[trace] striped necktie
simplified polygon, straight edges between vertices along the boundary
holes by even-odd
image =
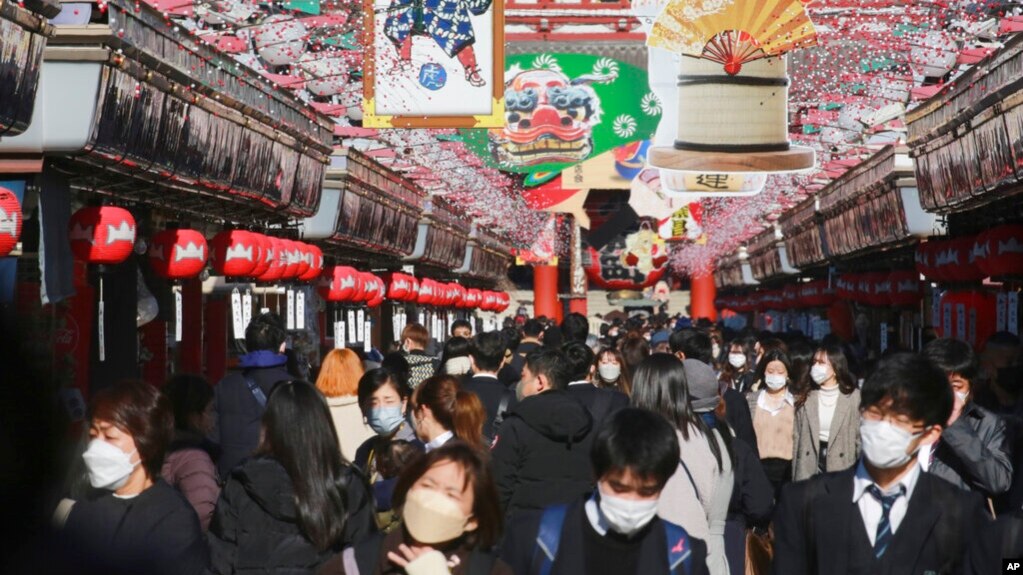
[[[900,484],[898,492],[886,496],[875,483],[867,487],[867,492],[876,500],[881,503],[882,509],[882,515],[877,527],[874,545],[875,557],[879,559],[883,556],[891,542],[893,536],[893,532],[890,521],[890,512],[892,507],[897,499],[905,494],[906,490],[904,485]]]

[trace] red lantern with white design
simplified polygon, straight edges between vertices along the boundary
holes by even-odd
[[[987,276],[996,277],[1018,277],[1023,276],[1023,225],[1003,225],[991,229],[984,232],[977,237],[974,253],[976,266]]]
[[[21,207],[17,197],[12,191],[0,186],[0,257],[4,257],[11,253],[19,240],[22,227],[23,216],[21,212]]]
[[[119,264],[126,260],[131,254],[134,248],[136,229],[136,223],[130,211],[118,207],[104,206],[82,208],[72,215],[69,222],[69,237],[71,250],[76,258],[92,264]]]
[[[298,280],[309,271],[311,264],[311,257],[309,251],[310,246],[304,242],[296,241],[292,242],[294,248],[293,255],[297,268],[293,279]]]
[[[318,288],[318,292],[321,298],[330,302],[338,302],[343,301],[342,294],[341,279],[343,275],[343,266],[335,266],[324,270],[321,276]]]
[[[843,274],[835,279],[836,293],[839,299],[854,300],[854,298],[858,281],[858,274]]]
[[[467,288],[460,284],[455,284],[457,292],[457,296],[455,306],[459,309],[465,309],[467,306]]]
[[[270,245],[270,263],[266,271],[255,279],[261,282],[270,283],[277,282],[283,279],[287,268],[286,257],[286,248],[284,242],[277,238],[269,237]]]
[[[497,302],[494,312],[501,313],[508,309],[510,305],[510,297],[508,293],[501,291],[503,292],[497,292],[496,296]]]
[[[324,264],[324,257],[321,249],[314,245],[304,243],[305,249],[303,257],[308,264],[308,269],[299,275],[298,280],[305,282],[313,281],[322,274]]]
[[[250,275],[252,278],[257,278],[265,274],[270,267],[274,258],[276,257],[276,253],[273,247],[272,238],[259,233],[249,232],[253,237],[258,248],[258,252],[259,256],[257,260],[256,265]]]
[[[942,295],[940,302],[940,324],[935,329],[942,337],[960,339],[975,347],[986,341],[996,330],[997,299],[995,295],[975,290],[969,291],[949,291]]]
[[[368,276],[367,280],[371,286],[369,290],[372,296],[367,302],[367,307],[374,308],[379,306],[383,303],[386,293],[386,288],[384,282],[377,276],[373,274],[367,274]]]
[[[411,303],[415,303],[418,299],[418,297],[420,290],[420,281],[413,276],[409,275],[405,277],[407,277],[409,281],[410,285],[410,292],[407,299],[405,300]]]
[[[799,298],[800,286],[795,284],[790,284],[783,287],[782,293],[783,303],[783,309],[797,309],[800,305]]]
[[[497,305],[497,301],[495,292],[488,290],[483,292],[482,293],[482,301],[480,309],[484,311],[494,311]]]
[[[387,285],[387,298],[393,301],[406,301],[411,292],[411,285],[406,274],[398,272],[387,273],[383,278]]]
[[[206,263],[208,251],[208,245],[202,234],[196,230],[186,229],[175,229],[161,231],[152,237],[148,251],[149,261],[154,272],[161,277],[172,280],[179,280],[195,277],[201,272]]]
[[[914,257],[915,268],[918,273],[923,275],[929,279],[936,279],[934,276],[935,270],[934,266],[935,250],[935,241],[929,241],[918,244]]]
[[[419,305],[434,305],[436,294],[436,282],[428,278],[423,278],[420,282],[418,295],[416,300]]]
[[[901,270],[892,272],[888,277],[891,287],[890,293],[888,295],[888,302],[894,306],[917,306],[923,297],[923,285],[919,278],[919,273],[915,270]]]
[[[474,288],[468,288],[466,295],[466,307],[469,309],[476,309],[480,306],[482,298],[481,290]]]
[[[339,299],[333,301],[350,302],[355,301],[360,289],[358,283],[358,272],[353,268],[349,266],[334,266],[334,277],[338,283],[336,288],[339,293]]]
[[[215,274],[227,277],[240,277],[251,276],[257,265],[261,256],[261,243],[258,237],[250,232],[241,230],[230,230],[218,233],[210,242],[210,256]]]
[[[969,282],[978,281],[986,277],[975,264],[973,249],[975,237],[971,236],[942,241],[935,257],[935,266],[940,281],[951,282]]]

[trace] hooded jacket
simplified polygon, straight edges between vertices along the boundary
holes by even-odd
[[[220,478],[227,477],[232,469],[254,452],[259,443],[261,419],[266,406],[260,404],[246,383],[246,378],[250,378],[262,392],[264,398],[268,397],[275,383],[292,379],[286,368],[287,356],[263,350],[244,354],[240,359],[241,372],[231,373],[224,377],[214,389],[214,409],[216,416],[214,429],[210,440],[220,445],[220,456],[216,462]]]
[[[312,573],[333,554],[372,531],[372,508],[362,479],[346,466],[347,488],[345,493],[348,516],[342,539],[333,547],[320,552],[304,535],[300,526],[293,485],[285,468],[272,457],[257,457],[246,462],[233,471],[221,494],[209,533],[212,572],[217,574],[250,573],[285,575]]]
[[[591,491],[594,483],[590,459],[590,450],[594,427],[590,412],[568,391],[551,390],[524,399],[509,411],[493,442],[492,451],[493,466],[502,507],[509,516],[515,511],[527,509],[541,509],[551,505],[571,502]]]

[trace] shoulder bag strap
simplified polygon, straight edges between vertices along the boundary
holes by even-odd
[[[534,550],[531,575],[549,575],[558,552],[562,529],[567,511],[567,505],[560,505],[547,508],[543,513],[536,538],[536,546]]]
[[[680,458],[679,462],[682,466],[693,488],[698,500],[702,502],[702,499],[700,495],[700,491],[696,484],[692,475],[687,465],[684,460]]]
[[[261,408],[266,408],[267,397],[256,381],[247,374],[242,374],[246,384],[251,393]]]
[[[692,572],[691,559],[692,552],[688,543],[689,541],[688,535],[682,527],[667,521],[661,521],[665,529],[667,553],[667,557],[669,569],[669,573],[675,574],[676,573],[688,575]]]

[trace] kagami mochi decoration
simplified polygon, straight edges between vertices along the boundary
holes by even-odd
[[[654,147],[650,154],[650,164],[660,169],[706,174],[798,171],[814,166],[814,153],[812,149],[789,145],[788,136],[787,98],[789,82],[784,52],[816,44],[816,33],[800,0],[671,0],[655,21],[646,41],[649,46],[681,55],[678,76],[678,121],[674,145]],[[736,182],[737,192],[750,185],[745,182]]]

